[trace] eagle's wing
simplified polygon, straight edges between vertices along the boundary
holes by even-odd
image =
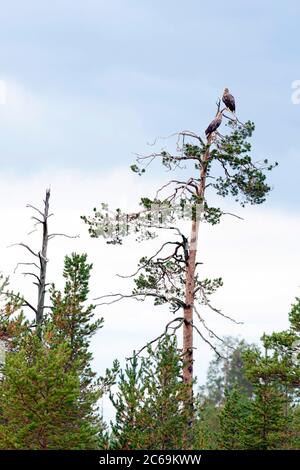
[[[205,132],[206,136],[210,135],[212,133],[220,126],[222,118],[218,117],[216,117],[209,125],[206,130]]]
[[[223,95],[223,101],[226,106],[230,111],[235,112],[236,109],[235,100],[232,94],[227,93]]]

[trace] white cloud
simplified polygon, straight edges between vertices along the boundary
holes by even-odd
[[[7,91],[6,82],[4,80],[0,80],[0,105],[4,105],[6,104],[7,96]]]
[[[22,128],[25,133],[30,128],[34,128],[37,133],[39,129],[39,124],[44,113],[44,109],[40,100],[29,90],[20,83],[12,79],[1,80],[2,84],[1,88],[2,96],[2,105],[0,108],[0,120],[1,128],[9,127],[13,126]]]
[[[45,188],[51,185],[51,207],[56,216],[50,219],[51,230],[81,235],[81,239],[71,240],[63,238],[53,240],[49,249],[49,279],[62,286],[61,272],[64,255],[72,251],[87,252],[94,265],[91,287],[92,297],[115,291],[125,292],[131,289],[130,281],[115,277],[116,273],[128,274],[134,271],[138,260],[145,252],[149,253],[151,244],[138,244],[128,239],[122,247],[109,246],[102,240],[89,239],[86,228],[78,216],[91,213],[92,208],[104,201],[110,201],[112,206],[135,207],[137,197],[151,192],[153,181],[128,174],[127,168],[104,173],[83,175],[75,172],[45,173],[22,179],[3,174],[0,181],[0,213],[2,219],[0,249],[1,271],[11,275],[12,287],[25,293],[34,300],[35,294],[28,279],[24,279],[21,274],[12,274],[17,261],[28,259],[26,252],[19,247],[7,248],[10,243],[30,240],[26,235],[31,229],[30,210],[25,208],[27,202],[39,206],[44,194]],[[220,318],[212,312],[202,309],[208,324],[220,335],[240,335],[251,341],[259,339],[264,331],[269,332],[285,328],[288,324],[287,316],[292,299],[299,293],[300,275],[300,256],[299,247],[300,217],[260,207],[244,209],[244,222],[227,216],[219,226],[211,227],[205,224],[201,227],[199,245],[199,261],[203,262],[200,271],[203,276],[224,277],[224,286],[214,297],[213,304],[245,324],[239,326]],[[97,369],[101,373],[112,364],[114,358],[124,358],[162,332],[165,324],[172,316],[165,307],[153,307],[151,302],[143,304],[128,300],[109,307],[103,307],[97,311],[105,317],[105,325],[93,342],[93,347]],[[202,381],[211,353],[208,348],[195,337],[196,354],[196,372]],[[39,240],[34,233],[31,240],[39,246]]]

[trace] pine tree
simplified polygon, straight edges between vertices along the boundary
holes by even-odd
[[[89,291],[89,283],[92,265],[87,262],[87,255],[72,253],[71,256],[66,256],[64,264],[63,276],[65,280],[65,285],[63,293],[56,289],[53,284],[51,288],[51,301],[53,306],[51,311],[46,320],[44,337],[48,339],[50,344],[55,347],[63,341],[67,344],[70,352],[69,363],[69,368],[75,370],[79,377],[80,381],[80,393],[78,406],[82,416],[82,420],[91,423],[98,432],[98,436],[100,439],[103,426],[98,417],[98,413],[97,402],[102,392],[103,383],[96,379],[96,375],[91,368],[92,355],[89,349],[91,338],[103,325],[103,318],[94,320],[94,314],[95,306],[92,304],[87,304]]]
[[[288,449],[299,450],[300,448],[300,407],[299,403],[295,403],[291,406],[290,413],[290,425],[288,431],[288,441],[286,446],[282,447]]]
[[[95,375],[90,366],[92,357],[89,347],[92,336],[103,326],[103,318],[94,320],[94,315],[95,305],[86,305],[88,298],[90,273],[92,268],[92,264],[87,264],[87,254],[81,255],[74,253],[70,256],[66,256],[63,274],[65,281],[65,285],[63,294],[52,285],[51,292],[51,301],[53,306],[50,314],[48,315],[46,325],[46,334],[52,344],[58,344],[62,341],[66,342],[70,349],[70,366],[76,365],[77,370],[80,375],[82,395],[88,397],[90,392],[93,395],[92,391],[95,385],[94,381]]]
[[[2,371],[3,376],[0,385],[0,407],[2,411],[0,429],[0,449],[92,449],[98,447],[98,431],[89,420],[83,418],[80,403],[80,381],[75,369],[70,369],[68,365],[70,355],[70,351],[67,345],[63,343],[54,348],[50,348],[41,342],[36,334],[29,335],[18,352],[7,354],[6,361]]]
[[[220,409],[215,404],[200,393],[195,398],[195,422],[193,430],[194,434],[194,449],[211,450],[215,450],[220,448],[220,431],[221,433],[220,424]]]
[[[253,398],[252,398],[247,432],[246,447],[250,449],[257,449],[266,450],[280,448],[286,438],[286,431],[288,423],[288,417],[285,411],[287,406],[289,406],[289,399],[284,392],[282,385],[278,380],[274,372],[277,367],[277,355],[268,354],[267,348],[263,355],[258,348],[256,350],[246,351],[244,357],[247,377],[251,381],[253,388]]]
[[[144,410],[147,426],[146,432],[147,436],[147,447],[153,449],[179,449],[192,447],[192,435],[186,434],[187,411],[184,405],[188,392],[188,385],[182,381],[182,361],[179,356],[177,349],[177,343],[175,337],[171,338],[167,335],[159,344],[156,350],[149,349],[149,362],[146,370],[147,398]]]
[[[220,413],[220,422],[221,430],[219,440],[220,438],[220,447],[227,450],[240,450],[245,448],[245,442],[248,431],[248,423],[250,412],[250,403],[248,398],[235,386],[232,390],[225,390],[225,404]]]
[[[185,412],[184,401],[188,392],[187,386],[182,380],[181,376],[182,362],[178,354],[175,340],[167,336],[160,341],[155,349],[148,348],[148,356],[140,359],[134,356],[128,363],[124,372],[121,372],[119,380],[119,390],[116,396],[111,398],[116,410],[116,420],[112,427],[112,439],[114,447],[125,449],[180,449],[192,444],[184,442],[183,436],[187,418]]]
[[[219,100],[216,113],[218,125],[214,127],[215,120],[205,132],[206,138],[202,138],[198,132],[184,131],[177,133],[177,143],[170,151],[158,148],[146,155],[137,155],[136,162],[131,167],[132,171],[141,176],[147,171],[151,163],[159,161],[164,169],[172,172],[172,178],[157,189],[151,197],[143,197],[140,202],[141,209],[131,214],[118,208],[113,213],[104,202],[99,209],[95,208],[91,217],[82,216],[92,237],[104,237],[111,245],[121,244],[124,237],[132,234],[139,240],[151,240],[157,236],[160,231],[175,235],[163,240],[158,250],[151,257],[143,256],[133,277],[135,285],[131,293],[122,294],[118,293],[101,296],[103,303],[108,304],[130,297],[140,300],[152,299],[155,305],[167,304],[172,312],[181,312],[181,315],[167,324],[167,330],[181,328],[184,360],[182,374],[185,382],[189,384],[189,395],[186,401],[187,411],[189,408],[188,426],[192,427],[194,415],[193,404],[194,332],[210,345],[219,338],[206,324],[201,306],[204,305],[218,315],[222,312],[211,304],[210,296],[222,285],[222,278],[207,279],[199,272],[198,249],[198,238],[200,223],[218,224],[225,213],[221,208],[211,206],[210,198],[215,200],[215,195],[223,197],[232,197],[243,206],[248,203],[253,204],[263,204],[271,188],[267,181],[267,173],[275,167],[266,159],[259,162],[251,157],[251,145],[249,140],[254,130],[254,123],[250,121],[243,124],[237,119],[236,115],[228,116],[225,108],[221,109],[221,100]],[[181,233],[181,219],[189,219],[190,228],[189,235]],[[218,129],[223,117],[227,122],[227,132],[220,134]]]
[[[289,313],[290,326],[287,330],[279,332],[275,332],[270,335],[263,335],[262,340],[267,356],[263,358],[258,355],[252,354],[248,355],[250,376],[254,370],[254,379],[258,375],[263,374],[263,380],[260,381],[266,386],[266,382],[268,383],[272,393],[274,405],[273,406],[278,409],[277,416],[277,427],[280,428],[280,422],[282,421],[281,429],[277,440],[280,447],[290,449],[295,448],[299,448],[300,436],[300,431],[298,414],[299,414],[298,406],[300,390],[300,312],[300,299],[297,297]],[[274,412],[274,420],[276,417],[276,412]]]
[[[112,425],[111,444],[111,448],[124,449],[133,449],[144,448],[143,442],[143,433],[144,429],[142,421],[140,419],[141,410],[146,394],[146,387],[143,382],[145,371],[145,359],[139,360],[135,354],[132,358],[128,359],[125,370],[120,370],[118,380],[118,390],[115,397],[111,392],[110,397],[116,411],[115,421]]]
[[[17,304],[7,303],[1,312],[0,321],[1,330],[6,338],[7,350],[0,388],[0,405],[2,424],[0,435],[0,448],[53,448],[91,449],[106,445],[103,441],[103,424],[98,415],[97,402],[103,391],[114,380],[114,370],[100,382],[91,368],[92,355],[89,350],[91,337],[102,325],[102,318],[93,322],[94,306],[86,304],[88,298],[90,273],[92,266],[88,264],[86,255],[73,254],[66,257],[64,269],[65,287],[63,294],[52,285],[51,293],[52,307],[37,331],[24,317],[21,309],[22,303],[20,296]]]
[[[298,399],[300,395],[300,311],[300,299],[296,297],[296,301],[292,306],[289,316],[290,327],[284,331],[274,333],[270,335],[263,335],[262,340],[266,349],[274,351],[273,375],[277,377],[285,387],[289,388],[289,393],[292,399]]]

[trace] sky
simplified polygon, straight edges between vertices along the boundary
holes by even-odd
[[[248,1],[178,2],[171,1],[97,0],[54,0],[50,2],[11,0],[1,5],[0,52],[0,205],[1,211],[0,270],[11,277],[12,286],[34,297],[29,281],[13,271],[21,255],[19,248],[6,248],[10,244],[25,239],[31,225],[27,204],[42,201],[46,187],[52,187],[53,228],[80,234],[77,240],[56,239],[49,253],[49,278],[60,284],[63,255],[73,250],[87,252],[94,265],[91,289],[94,296],[119,288],[131,288],[115,277],[116,272],[134,270],[139,255],[152,248],[134,244],[131,239],[121,248],[108,247],[102,240],[90,240],[79,217],[103,201],[132,207],[139,196],[150,192],[169,176],[156,167],[141,179],[128,171],[136,152],[149,151],[148,142],[187,128],[201,135],[215,113],[216,102],[224,87],[228,86],[236,98],[238,116],[243,121],[250,119],[257,124],[252,143],[255,158],[269,158],[280,163],[269,178],[273,189],[264,207],[236,208],[245,221],[228,218],[218,227],[203,227],[200,237],[200,254],[205,275],[223,276],[224,286],[216,296],[216,303],[245,324],[239,327],[212,317],[209,324],[220,329],[218,333],[244,336],[250,341],[259,339],[263,332],[286,327],[289,308],[295,296],[299,295],[300,275],[299,271],[300,193],[299,189],[300,155],[299,131],[300,109],[293,87],[300,78],[299,61],[299,2]],[[105,317],[105,327],[93,341],[96,369],[102,373],[115,357],[125,358],[161,331],[170,314],[163,306],[156,309],[149,303],[143,308],[126,302],[98,312]],[[211,352],[199,342],[196,356],[198,377],[203,381]]]

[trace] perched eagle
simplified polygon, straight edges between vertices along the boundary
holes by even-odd
[[[222,98],[222,100],[225,105],[231,112],[235,113],[236,108],[235,104],[235,100],[233,96],[229,93],[229,89],[225,87],[224,92]]]
[[[220,112],[219,111],[215,119],[210,123],[205,132],[206,136],[208,137],[214,132],[215,132],[220,125],[222,121],[222,113]]]

